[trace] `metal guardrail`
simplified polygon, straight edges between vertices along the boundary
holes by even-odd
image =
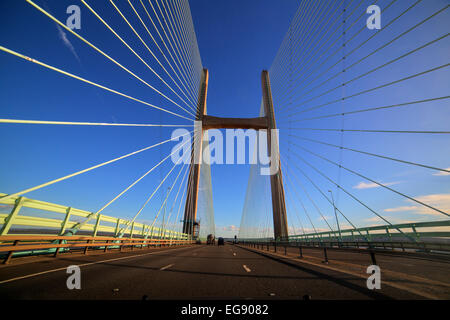
[[[20,233],[15,230],[14,234],[34,234],[29,232],[33,230],[38,230],[38,235],[53,235],[56,233],[62,235],[69,230],[92,215],[92,212],[47,202],[20,197],[13,197],[2,201],[1,197],[8,195],[0,192],[0,204],[12,207],[12,211],[8,214],[0,213],[0,236],[11,234],[9,230],[19,227],[24,232]],[[126,226],[130,221],[100,214],[92,218],[94,223],[85,223],[79,230],[85,232],[91,232],[91,236],[95,236],[100,232],[111,235],[118,236],[119,231]],[[140,223],[134,222],[129,227],[130,232],[126,233],[131,237],[134,235],[140,235],[144,237],[162,237],[168,239],[188,240],[188,235],[186,234],[167,229],[163,229]],[[42,211],[52,213],[56,217],[49,218],[32,215],[23,212],[23,208],[28,208],[40,210],[40,214],[43,215]]]
[[[239,239],[239,243],[254,248],[270,251],[272,247],[275,253],[279,248],[284,249],[285,255],[288,248],[294,247],[298,249],[300,258],[303,258],[303,249],[309,248],[314,249],[323,250],[324,262],[328,263],[328,250],[337,250],[369,254],[373,264],[376,264],[375,254],[406,255],[426,256],[430,257],[433,256],[446,259],[450,259],[450,220],[441,220],[443,221],[424,222],[367,227],[355,229],[347,229],[339,231],[324,232],[290,236],[285,240],[277,240],[269,238]]]
[[[353,251],[372,250],[396,252],[412,252],[410,251],[430,252],[434,251],[439,252],[446,252],[450,253],[450,243],[423,242],[419,243],[396,241],[365,242],[361,241],[355,242],[317,242],[269,241],[240,241],[239,243],[251,245],[281,247],[294,247],[317,248],[324,248],[345,250],[358,249]]]
[[[270,251],[271,247],[275,253],[280,249],[284,249],[284,254],[287,255],[287,248],[297,248],[299,252],[299,257],[303,259],[303,249],[314,249],[323,250],[324,258],[323,262],[328,263],[328,250],[333,250],[362,253],[369,254],[373,264],[377,264],[375,254],[406,255],[426,256],[430,257],[432,256],[450,260],[450,243],[434,242],[415,242],[393,241],[357,241],[353,242],[331,241],[287,241],[263,240],[265,241],[245,240],[240,240],[239,243],[245,246],[251,247],[262,250]]]
[[[24,252],[28,255],[32,254],[53,253],[55,257],[62,251],[66,251],[70,249],[77,250],[83,250],[86,255],[89,249],[104,250],[119,248],[121,252],[124,247],[129,247],[133,248],[138,247],[142,248],[149,247],[183,245],[195,243],[191,240],[160,239],[128,238],[81,236],[27,236],[11,235],[9,236],[0,236],[0,256],[3,252],[4,259],[3,264],[9,263],[14,253],[19,253]]]
[[[379,241],[385,242],[390,241],[399,241],[403,239],[407,242],[411,242],[411,239],[417,242],[423,242],[426,238],[428,242],[432,238],[450,242],[450,220],[439,220],[441,221],[422,222],[365,227],[353,229],[345,229],[338,231],[329,231],[289,236],[288,239],[295,242],[299,241],[312,242],[317,241],[321,242],[326,241],[336,241],[357,242],[364,241],[368,242]],[[273,238],[254,238],[252,239],[242,239],[246,241],[273,241]]]
[[[85,237],[90,237],[93,242],[99,239],[111,241],[113,238],[121,243],[123,239],[134,239],[131,241],[158,241],[162,243],[168,242],[190,241],[189,235],[171,230],[160,228],[145,224],[112,217],[100,214],[95,215],[91,212],[61,205],[22,197],[13,197],[5,200],[1,199],[8,194],[0,193],[0,203],[4,207],[11,209],[9,213],[0,213],[0,244],[7,237],[15,237],[22,236],[16,240],[20,242],[33,236],[38,236],[40,240],[49,239],[45,236],[51,237],[55,242],[79,239],[79,236],[67,236],[73,228],[80,225],[79,232]],[[9,250],[14,255],[52,253],[56,249],[55,243],[45,248],[41,247],[37,252],[30,248],[27,253],[22,247],[22,250]],[[93,222],[84,223],[89,217]],[[55,238],[65,235],[65,238]],[[122,234],[124,229],[129,231]]]

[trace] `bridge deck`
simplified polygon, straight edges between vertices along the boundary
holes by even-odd
[[[314,265],[314,258],[304,258],[313,264],[273,259],[242,247],[230,245],[220,246],[210,246],[197,245],[189,247],[135,250],[130,252],[83,255],[64,254],[57,258],[33,257],[11,265],[0,267],[0,297],[10,299],[139,299],[146,295],[149,299],[200,299],[211,298],[300,299],[305,295],[310,295],[314,299],[424,299],[410,290],[402,290],[382,283],[381,290],[373,291],[366,289],[366,280],[360,276],[329,269],[330,265],[345,270],[344,266],[330,261],[329,266]],[[415,269],[428,281],[442,282],[439,293],[440,298],[450,298],[448,281],[444,278],[436,278],[436,274],[448,271],[448,263],[413,259],[408,259],[407,263],[402,260],[403,265],[410,264],[407,271]],[[66,267],[70,265],[79,265],[81,269],[81,290],[68,290],[66,286],[67,275]],[[387,257],[380,260],[383,281],[383,271],[393,265],[389,259],[398,259],[394,257]],[[353,263],[360,266],[361,270],[371,262],[354,259]],[[433,278],[425,278],[433,274]],[[405,279],[398,279],[403,283]]]

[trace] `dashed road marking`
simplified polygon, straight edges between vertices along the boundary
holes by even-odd
[[[182,248],[170,249],[162,251],[158,251],[147,253],[116,258],[98,261],[91,262],[83,264],[79,264],[78,267],[82,267],[92,265],[121,260],[125,259],[138,258],[143,256],[152,255],[160,253],[164,253],[170,251],[176,251],[184,249],[186,249],[186,247]],[[24,279],[41,275],[60,271],[67,270],[67,266],[59,268],[50,270],[48,270],[32,274],[30,274],[18,277],[0,281],[0,284],[2,284],[10,282]]]
[[[267,255],[279,257],[279,258],[292,260],[301,264],[307,264],[315,266],[320,268],[327,269],[342,273],[347,274],[361,278],[366,279],[366,277],[357,272],[345,270],[341,268],[326,266],[323,264],[296,258],[292,257],[287,257],[283,255],[278,253],[271,252]],[[388,281],[385,280],[384,283],[392,287],[402,290],[430,299],[439,300],[440,298],[436,295],[417,290],[416,289]],[[247,249],[250,251],[257,252],[262,250],[257,250]],[[353,264],[339,263],[342,265],[351,265]],[[428,278],[424,280],[430,281]],[[393,273],[392,270],[388,272]]]
[[[251,272],[251,269],[249,268],[245,265],[243,265],[243,269],[244,268],[246,272]]]
[[[168,265],[161,268],[160,267],[160,271],[162,271],[172,267],[173,265],[174,267],[174,264],[170,264]]]

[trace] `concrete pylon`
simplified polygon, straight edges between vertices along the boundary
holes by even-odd
[[[270,176],[273,215],[274,231],[274,235],[275,239],[286,239],[288,236],[288,229],[286,208],[285,201],[285,197],[279,153],[278,141],[272,141],[271,129],[276,129],[276,125],[273,104],[269,74],[265,69],[262,73],[261,78],[263,97],[263,102],[265,114],[268,122],[267,135],[267,149],[272,151],[272,144],[275,144],[273,149],[277,154],[275,158],[271,153],[271,159],[278,161],[278,169],[276,173]]]
[[[203,127],[199,128],[195,127],[194,140],[191,146],[191,156],[190,169],[188,179],[185,209],[183,223],[183,233],[192,235],[194,232],[194,227],[196,223],[196,219],[198,199],[198,192],[199,184],[202,147]],[[208,85],[209,74],[207,69],[203,69],[198,101],[197,108],[196,121],[202,121],[206,111],[206,105]],[[196,139],[201,141],[195,141]]]
[[[188,184],[183,224],[183,232],[192,235],[194,232],[194,227],[196,222],[198,194],[201,160],[203,131],[210,129],[221,129],[225,128],[242,129],[267,130],[267,144],[268,150],[272,150],[272,144],[274,144],[274,151],[277,152],[277,156],[270,155],[272,160],[278,161],[278,171],[270,176],[274,227],[274,235],[275,239],[285,239],[288,235],[288,229],[284,190],[279,156],[278,141],[272,141],[271,133],[271,129],[276,129],[269,75],[267,71],[263,71],[261,76],[264,108],[265,112],[265,116],[256,118],[229,118],[217,117],[206,115],[206,102],[209,76],[208,70],[204,69],[200,88],[196,120],[202,122],[201,128],[196,128],[196,135],[194,135],[199,141],[192,142],[191,157],[191,161]]]

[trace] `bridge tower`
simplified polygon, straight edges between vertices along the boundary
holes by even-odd
[[[202,150],[202,139],[204,131],[210,129],[244,129],[267,130],[267,149],[272,151],[272,144],[275,143],[275,150],[279,153],[278,145],[277,141],[271,141],[271,129],[276,129],[276,125],[273,104],[269,74],[265,69],[262,73],[261,79],[265,116],[254,118],[227,118],[211,116],[206,114],[206,104],[209,74],[207,69],[203,69],[201,85],[199,91],[198,107],[196,117],[196,121],[201,121],[202,125],[201,128],[196,128],[196,137],[192,143],[191,154],[191,160],[183,224],[183,232],[193,235],[196,222],[199,181]],[[288,237],[288,229],[285,199],[281,167],[279,157],[276,157],[278,164],[278,169],[276,173],[270,176],[274,230],[274,235],[275,239],[283,239]]]

